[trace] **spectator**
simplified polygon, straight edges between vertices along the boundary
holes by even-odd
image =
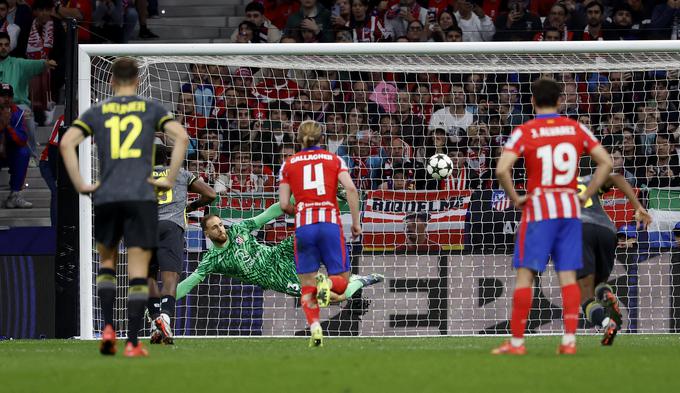
[[[434,19],[434,15],[428,12],[428,18],[429,28],[427,29],[432,41],[438,42],[442,42],[446,41],[445,33],[447,30],[458,26],[457,22],[453,13],[447,10],[443,10],[438,14],[436,22]]]
[[[274,167],[274,171],[277,175],[275,180],[278,186],[278,174],[280,173],[280,169],[283,164],[285,160],[292,156],[296,153],[295,145],[291,142],[285,143],[280,146],[277,156],[277,162]]]
[[[9,84],[2,84],[0,87],[0,168],[9,167],[10,179],[9,184],[10,188],[10,192],[4,206],[6,208],[31,208],[32,204],[23,198],[22,192],[29,162],[30,152],[27,146],[28,136],[24,127],[23,120],[23,111],[18,107],[12,103],[13,90]]]
[[[523,107],[520,100],[519,84],[512,82],[507,82],[501,86],[498,96],[498,111],[502,118],[501,121],[506,124],[512,127],[515,127],[527,121],[528,117],[523,112]]]
[[[277,68],[275,69],[264,69],[263,74],[265,75],[264,80],[260,82],[255,86],[254,95],[257,100],[265,104],[270,104],[279,100],[280,100],[289,105],[292,103],[297,96],[299,91],[298,85],[294,80],[287,77],[286,69]]]
[[[639,29],[634,28],[631,10],[629,6],[625,3],[621,3],[615,7],[614,7],[611,19],[612,19],[612,24],[608,25],[608,29],[605,33],[604,38],[607,40],[636,40],[641,38],[640,35]]]
[[[381,190],[395,190],[400,191],[407,190],[411,190],[415,188],[413,181],[407,177],[408,170],[399,166],[395,166],[392,171],[391,176],[382,182],[379,188]]]
[[[139,39],[155,39],[159,38],[159,36],[150,31],[147,25],[147,20],[149,15],[148,8],[148,0],[128,0],[130,4],[135,4],[138,16],[139,24]]]
[[[348,155],[348,148],[346,144],[347,140],[347,125],[345,121],[344,111],[343,113],[339,108],[337,108],[327,114],[325,120],[325,135],[326,149],[330,152],[338,155],[342,157]]]
[[[59,131],[64,125],[64,115],[61,115],[55,123],[51,134],[47,144],[43,150],[40,157],[39,167],[41,175],[50,191],[50,215],[52,228],[57,226],[57,168],[59,156],[58,145]]]
[[[330,12],[320,4],[317,4],[317,0],[300,0],[300,10],[294,13],[288,18],[284,32],[286,34],[301,34],[303,29],[314,33],[314,38],[320,42],[333,42],[333,33],[330,20]]]
[[[385,15],[385,35],[395,40],[399,37],[406,36],[409,24],[417,19],[423,27],[427,22],[427,10],[419,5],[415,0],[401,0],[398,2],[391,6]]]
[[[365,114],[361,112],[357,106],[349,106],[347,110],[347,128],[348,136],[356,135],[358,131],[366,129],[368,125],[367,120]]]
[[[548,27],[544,29],[543,33],[541,33],[540,38],[539,38],[535,40],[542,41],[561,41],[563,40],[562,36],[562,32],[561,32],[556,28],[552,27]]]
[[[70,0],[65,2],[57,1],[55,2],[54,15],[61,20],[72,19],[76,19],[80,27],[78,30],[78,43],[88,43],[90,40],[90,32],[92,25],[93,2],[90,0]]]
[[[247,20],[240,22],[240,23],[232,36],[236,38],[231,42],[236,43],[257,43],[261,42],[259,34],[257,34],[257,28],[255,24]]]
[[[226,163],[228,162],[226,155],[221,152],[219,134],[215,131],[206,129],[198,134],[199,158],[203,165],[203,176],[205,181],[212,186],[215,182],[220,174],[228,172],[227,171]]]
[[[634,111],[634,105],[635,101],[632,90],[632,79],[633,77],[632,72],[610,72],[608,78],[611,85],[610,87],[611,93],[611,99],[614,104],[621,106],[623,111],[628,113]]]
[[[258,182],[258,176],[253,173],[252,158],[251,160],[250,146],[246,145],[242,145],[239,149],[231,153],[230,160],[229,172],[218,176],[214,188],[216,192],[221,194],[232,193],[241,193],[264,192],[263,188]]]
[[[60,90],[65,81],[65,63],[64,59],[66,46],[66,36],[60,20],[53,17],[54,5],[53,0],[37,0],[32,4],[35,16],[30,30],[26,58],[37,60],[53,60],[57,64],[54,69],[44,70],[42,74],[34,76],[30,84],[31,96],[34,118],[37,123],[42,124],[46,122],[46,111],[52,112],[55,106],[55,99],[58,99]],[[47,122],[51,122],[53,118],[47,117]]]
[[[253,153],[251,162],[252,166],[252,173],[257,177],[255,189],[260,189],[264,192],[276,192],[276,183],[273,170],[271,166],[263,160],[263,155],[260,153]]]
[[[109,41],[115,43],[123,43],[128,41],[131,37],[130,28],[125,22],[126,9],[123,0],[101,0],[96,2],[96,5],[92,15],[92,27],[96,38],[96,42],[101,43],[101,38],[104,38],[104,42]],[[138,18],[137,11],[133,10],[128,16]]]
[[[213,110],[211,112],[211,117],[219,121],[223,121],[226,120],[227,112],[227,98],[226,93],[228,89],[229,80],[228,79],[229,72],[228,67],[215,65],[212,64],[207,66],[209,77],[209,81],[213,88],[214,100]]]
[[[175,119],[184,126],[190,138],[190,141],[188,150],[190,153],[198,149],[198,137],[202,131],[207,129],[208,125],[208,119],[197,113],[196,114],[193,94],[180,91],[175,113]],[[169,145],[170,141],[165,139],[165,133],[159,131],[157,135],[161,140],[162,144]]]
[[[349,25],[352,30],[352,37],[354,42],[376,42],[382,39],[384,32],[384,28],[379,18],[375,15],[369,14],[369,0],[352,0],[350,25]]]
[[[277,26],[272,23],[265,15],[265,8],[263,4],[259,2],[253,1],[248,4],[245,9],[245,20],[253,24],[255,33],[257,37],[257,42],[263,42],[276,43],[280,41],[281,37],[281,32]],[[237,42],[237,35],[239,34],[239,30],[235,30],[231,36],[231,42]]]
[[[434,110],[434,106],[432,102],[432,95],[430,92],[430,84],[422,83],[424,84],[418,83],[414,86],[414,90],[411,94],[412,100],[412,112],[423,117],[425,123],[429,123],[432,114]]]
[[[602,124],[600,131],[600,137],[601,141],[604,146],[620,146],[623,142],[623,130],[626,125],[626,118],[620,107],[613,108],[607,119],[606,123]]]
[[[448,154],[449,146],[449,139],[446,130],[442,128],[436,128],[430,132],[425,141],[424,145],[416,149],[416,157],[420,162],[424,163],[435,154]]]
[[[475,189],[479,188],[479,179],[475,171],[470,169],[467,163],[466,156],[464,150],[457,147],[449,148],[448,155],[453,163],[453,167],[451,175],[440,181],[439,188],[443,190],[455,190],[453,191]]]
[[[672,144],[672,139],[667,133],[660,133],[656,135],[655,153],[647,158],[646,187],[675,187],[680,186],[680,165],[677,155],[670,153],[674,152],[674,144]]]
[[[548,18],[546,18],[544,25],[544,32],[534,36],[534,40],[541,41],[548,41],[553,40],[547,38],[546,33],[550,31],[554,32],[549,34],[553,35],[556,30],[559,35],[559,40],[570,41],[574,40],[574,33],[567,28],[567,21],[570,15],[568,8],[563,3],[557,2],[551,8]]]
[[[250,140],[252,128],[252,124],[251,109],[246,106],[239,106],[236,110],[236,119],[230,122],[226,133],[227,137],[228,148],[224,150],[231,151],[240,146],[241,142]]]
[[[463,42],[463,31],[459,28],[461,27],[456,27],[454,26],[444,31],[445,35],[445,41],[448,42]]]
[[[7,0],[7,2],[9,7],[7,17],[7,21],[8,23],[17,25],[20,29],[18,40],[15,48],[10,54],[15,57],[25,57],[27,43],[33,17],[33,13],[30,7],[26,4],[17,0]]]
[[[671,39],[675,40],[680,39],[680,28],[678,25],[678,20],[680,17],[680,0],[666,0],[665,4],[659,4],[654,7],[652,14],[651,21],[649,25],[650,34],[650,38],[659,39]]]
[[[603,40],[605,35],[605,30],[610,26],[605,26],[605,21],[604,6],[599,1],[595,0],[586,4],[585,8],[587,20],[587,24],[582,36],[582,40],[587,41]]]
[[[677,101],[675,102],[669,100],[668,80],[660,79],[652,82],[650,94],[652,99],[656,102],[660,115],[660,119],[662,123],[678,123],[680,120],[680,114],[678,111]]]
[[[299,10],[300,6],[300,1],[294,0],[264,0],[265,10],[265,17],[272,22],[273,25],[280,29],[284,28],[289,17]]]
[[[428,129],[432,131],[438,128],[442,128],[446,130],[448,135],[452,142],[458,143],[465,134],[468,127],[474,120],[473,114],[466,109],[466,98],[464,90],[464,85],[460,84],[454,84],[451,88],[451,105],[434,112],[429,123]]]
[[[395,251],[436,252],[440,251],[440,245],[430,239],[427,235],[427,226],[430,218],[428,212],[422,212],[420,213],[413,213],[406,215],[404,219],[405,239],[405,244],[398,244]]]
[[[331,10],[331,21],[333,29],[337,30],[346,28],[350,26],[351,13],[351,9],[350,0],[335,0]]]
[[[424,165],[420,162],[411,160],[407,153],[407,145],[401,138],[391,137],[386,147],[381,153],[381,157],[372,157],[368,159],[368,164],[371,169],[372,186],[374,189],[379,188],[384,180],[387,181],[391,179],[395,168],[401,168],[405,170],[411,175],[406,177],[411,181],[415,188],[420,190],[437,188],[437,182],[427,176]]]
[[[195,106],[195,110],[197,114],[207,117],[211,115],[215,102],[215,95],[214,88],[211,82],[207,64],[202,64],[192,63],[190,66],[190,72],[191,78],[189,82],[182,85],[181,88],[181,92],[186,93],[190,93],[194,96]]]
[[[496,30],[492,20],[489,16],[485,15],[484,10],[478,4],[474,3],[470,0],[460,0],[458,10],[455,14],[458,25],[463,30],[463,41],[469,42],[492,41]]]
[[[645,166],[646,155],[642,149],[637,145],[635,135],[633,130],[629,128],[624,128],[622,142],[622,151],[624,159],[623,168],[627,171],[633,173],[638,180],[645,176],[644,164]]]
[[[335,33],[335,42],[338,43],[350,43],[354,42],[354,39],[351,30],[343,29],[341,30],[337,30]]]
[[[5,32],[9,35],[10,39],[10,51],[13,51],[17,46],[19,41],[20,27],[14,23],[10,23],[7,18],[9,10],[9,6],[6,0],[0,0],[0,32]]]
[[[368,164],[368,160],[371,155],[371,131],[364,130],[348,137],[349,153],[348,160],[346,160],[350,174],[357,188],[361,190],[371,190],[371,172]],[[372,158],[377,158],[377,155]]]
[[[652,14],[652,6],[654,5],[652,2],[640,0],[626,0],[625,3],[630,7],[631,17],[632,15],[633,26],[639,29],[644,22],[649,22],[651,18]]]
[[[561,103],[560,109],[560,113],[566,116],[578,116],[580,109],[580,98],[578,92],[578,85],[574,82],[566,82],[563,86],[562,98]]]
[[[476,176],[481,179],[492,178],[491,174],[489,170],[490,151],[489,144],[489,133],[487,125],[483,123],[472,123],[467,130],[467,148],[466,159],[468,168],[476,172]]]
[[[288,35],[283,35],[280,41],[280,43],[297,43],[298,41],[296,36]]]
[[[422,115],[414,113],[410,94],[407,89],[400,89],[397,95],[397,111],[393,116],[397,123],[397,124],[401,126],[401,138],[410,146],[421,146],[424,140],[425,134],[424,119]]]
[[[614,148],[611,152],[611,155],[613,163],[613,172],[623,176],[626,180],[632,187],[636,187],[637,181],[635,174],[626,169],[624,165],[625,162],[622,151],[618,148]]]
[[[638,105],[638,110],[636,114],[637,121],[636,130],[637,135],[645,155],[651,155],[654,151],[655,138],[660,129],[660,115],[656,103],[651,101]]]
[[[530,41],[535,34],[542,29],[540,18],[536,15],[527,10],[528,0],[509,0],[507,4],[508,11],[499,15],[495,22],[495,26],[496,32],[494,38],[497,41]]]
[[[415,20],[409,23],[407,32],[406,37],[409,42],[420,42],[425,41],[425,33],[423,24],[419,20]]]
[[[49,60],[41,59],[37,60],[29,59],[23,59],[9,56],[10,39],[7,33],[0,32],[0,81],[8,84],[13,87],[14,97],[14,101],[18,107],[24,111],[23,116],[27,131],[28,137],[28,148],[30,149],[32,158],[37,159],[38,155],[37,150],[37,144],[35,138],[36,128],[31,109],[31,103],[28,98],[29,81],[33,77],[40,74],[48,69],[53,69],[58,64],[53,60]],[[34,165],[37,166],[37,160]]]

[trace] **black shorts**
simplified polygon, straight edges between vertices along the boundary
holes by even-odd
[[[617,241],[617,237],[616,233],[600,225],[584,223],[582,228],[583,236],[583,268],[577,271],[577,277],[580,279],[591,274],[595,274],[595,285],[608,280],[614,265],[616,256]]]
[[[159,237],[158,246],[152,256],[149,271],[149,277],[156,278],[158,271],[165,272],[174,272],[181,274],[183,269],[185,242],[184,229],[173,222],[164,220],[159,222]]]
[[[157,203],[153,201],[126,201],[108,203],[94,206],[94,222],[95,240],[106,247],[111,248],[117,248],[120,241],[124,237],[126,247],[138,247],[149,250],[157,247],[158,237],[158,218]]]

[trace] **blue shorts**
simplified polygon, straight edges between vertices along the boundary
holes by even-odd
[[[349,271],[350,267],[349,260],[349,254],[346,249],[343,231],[341,225],[330,223],[316,223],[302,226],[296,229],[295,234],[295,254],[296,270],[298,274],[304,274],[318,271],[322,262],[324,264],[329,275],[334,275],[343,273]]]
[[[513,263],[514,268],[527,268],[539,272],[543,272],[551,256],[556,271],[562,271],[577,270],[582,268],[582,224],[580,219],[569,218],[567,219],[553,219],[534,222],[522,222],[517,232]]]

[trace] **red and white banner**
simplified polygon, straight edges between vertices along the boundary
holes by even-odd
[[[362,223],[363,233],[363,249],[369,251],[430,251],[463,249],[466,217],[469,208],[471,191],[467,190],[457,191],[387,191],[379,190],[368,192],[364,202]]]

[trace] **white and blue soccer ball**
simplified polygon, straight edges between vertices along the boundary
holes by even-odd
[[[438,153],[429,158],[427,161],[426,169],[428,173],[433,179],[438,180],[443,179],[451,175],[453,168],[453,163],[451,159],[445,154]]]

